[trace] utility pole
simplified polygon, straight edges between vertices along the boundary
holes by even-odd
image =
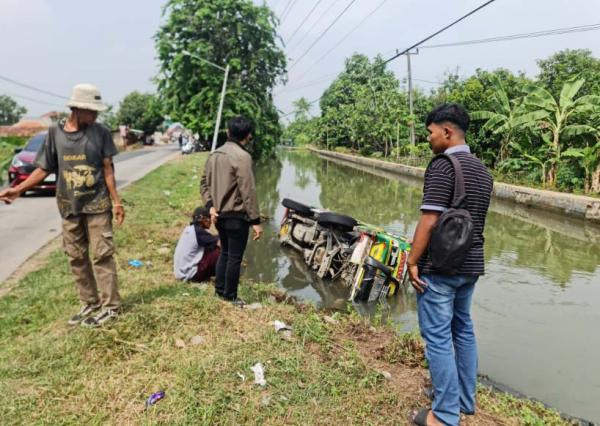
[[[224,72],[224,77],[220,99],[215,127],[211,149],[211,153],[215,151],[218,137],[218,133],[220,126],[222,111],[227,84],[228,76],[230,68],[228,63],[225,68],[218,65],[199,56],[192,53],[187,50],[182,50],[182,54],[192,57],[201,61],[207,64]],[[171,45],[177,50],[177,45],[173,44]]]
[[[215,124],[215,128],[211,148],[211,152],[215,152],[217,142],[219,129],[221,121],[222,112],[223,106],[226,90],[229,71],[229,64],[227,64],[225,68],[225,72],[224,77],[222,88],[219,105],[217,117]]]
[[[408,75],[408,86],[409,108],[409,113],[411,117],[410,130],[410,143],[414,146],[416,142],[415,139],[415,131],[413,113],[413,96],[412,81],[411,58],[411,51],[406,52]],[[416,53],[418,55],[418,49]]]

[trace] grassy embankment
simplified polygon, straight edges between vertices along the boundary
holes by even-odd
[[[419,390],[427,382],[421,342],[413,335],[399,336],[385,323],[374,327],[352,313],[324,321],[323,313],[288,300],[271,285],[243,283],[241,294],[248,302],[261,302],[262,308],[240,310],[213,297],[211,287],[177,283],[171,275],[171,256],[179,234],[197,201],[198,177],[205,155],[195,155],[165,165],[123,192],[128,216],[124,225],[116,229],[117,254],[124,311],[118,322],[99,330],[67,327],[66,319],[79,308],[66,258],[59,250],[51,255],[46,265],[24,278],[9,294],[0,299],[0,417],[2,424],[143,424],[407,424],[409,412],[428,403]],[[481,388],[478,414],[465,420],[465,424],[564,424],[558,414],[533,402],[520,400]],[[260,361],[265,367],[266,387],[255,385],[250,367]],[[150,394],[161,389],[166,390],[166,398],[146,411],[143,403]],[[288,339],[275,332],[271,321],[279,319],[294,327]],[[146,265],[138,270],[127,266],[128,259],[141,259]],[[193,336],[200,336],[201,344],[192,344]]]
[[[578,195],[582,195],[595,198],[600,198],[600,194],[592,192],[585,194],[582,189],[575,189],[558,186],[556,187],[551,187],[540,182],[539,177],[536,173],[531,171],[515,172],[504,172],[494,169],[490,169],[495,182],[499,182],[514,185],[522,186],[531,188]],[[364,155],[354,150],[344,147],[337,147],[330,151],[369,158],[407,166],[415,167],[426,168],[431,159],[431,155],[428,153],[424,155],[412,156],[404,156],[397,158],[391,156],[385,157],[379,152],[369,155]],[[315,145],[315,149],[326,149]]]

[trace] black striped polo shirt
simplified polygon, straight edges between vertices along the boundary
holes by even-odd
[[[467,208],[472,217],[474,228],[473,240],[472,245],[458,273],[468,275],[484,275],[484,238],[483,233],[493,187],[493,179],[489,171],[479,159],[470,153],[468,145],[459,145],[447,149],[445,153],[456,157],[460,162],[464,176]],[[453,167],[448,159],[440,158],[430,162],[426,170],[423,191],[423,200],[420,211],[437,211],[442,212],[449,208],[453,199],[455,175]],[[440,273],[432,266],[428,249],[420,259],[418,266],[421,273],[430,274]]]

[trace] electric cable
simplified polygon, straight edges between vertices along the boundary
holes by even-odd
[[[69,98],[52,92],[37,88],[33,86],[23,83],[20,82],[10,78],[0,75],[0,79],[11,83],[37,92],[56,97],[68,100]]]
[[[286,13],[288,8],[292,2],[294,0],[288,0],[288,2],[285,6],[281,13],[279,18],[280,20],[281,21]]]
[[[313,24],[306,32],[306,33],[299,41],[288,47],[290,49],[292,49],[302,44],[302,43],[307,37],[310,33],[322,20],[329,12],[340,0],[333,0],[333,1],[329,6],[317,19]]]
[[[367,15],[355,26],[345,35],[331,48],[326,52],[309,67],[306,72],[301,75],[300,79],[309,73],[312,67],[317,64],[325,58],[334,50],[341,44],[363,24],[367,20],[380,9],[381,9],[388,0],[383,0],[380,4]]]
[[[357,0],[350,0],[350,1],[340,14],[339,13],[336,17],[331,23],[317,38],[301,56],[297,59],[294,62],[291,66],[290,69],[294,68],[312,49],[327,33],[335,24]],[[496,1],[492,0],[490,1]]]
[[[403,51],[398,53],[379,64],[374,65],[370,68],[374,68],[379,66],[383,66],[408,52],[412,49],[419,46],[439,34],[445,31],[463,20],[496,1],[497,0],[489,0],[476,8],[437,31],[411,46]],[[356,0],[352,0],[340,14],[311,46],[292,66],[293,67],[322,37]],[[311,105],[319,101],[322,97],[322,96],[310,103]],[[296,111],[289,112],[280,118],[283,118]]]
[[[59,106],[59,105],[48,102],[43,101],[25,96],[15,93],[9,91],[1,90],[0,91],[0,92],[4,93],[6,96],[10,97],[14,97],[18,98],[32,102],[46,105],[56,107],[64,108],[65,106],[63,105]]]
[[[299,25],[296,29],[290,36],[286,42],[286,44],[290,42],[292,39],[298,32],[305,23],[310,17],[322,1],[323,0],[317,0],[316,4],[311,9],[309,12],[303,19]]]
[[[579,26],[540,31],[528,33],[515,34],[503,36],[499,36],[480,39],[429,45],[420,46],[420,49],[425,49],[458,46],[480,44],[503,41],[530,38],[535,38],[545,36],[558,35],[598,30],[600,29],[600,24],[593,24],[591,25]]]
[[[291,11],[295,5],[296,4],[296,0],[291,0],[290,5],[290,6],[287,10],[287,12],[283,15],[282,15],[281,19],[281,23],[290,15]]]
[[[419,46],[427,41],[459,23],[470,16],[486,7],[497,0],[489,0],[481,5],[439,30],[416,43],[402,51],[397,53],[378,66],[384,65],[392,61],[405,54],[411,50]]]

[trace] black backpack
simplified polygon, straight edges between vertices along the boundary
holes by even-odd
[[[471,215],[466,209],[467,204],[464,180],[461,166],[457,158],[451,155],[439,154],[432,161],[438,161],[442,158],[448,159],[453,166],[455,174],[455,181],[454,194],[451,207],[440,215],[432,231],[429,247],[429,253],[432,264],[435,269],[446,274],[453,275],[457,273],[465,258],[472,244],[474,226]]]

